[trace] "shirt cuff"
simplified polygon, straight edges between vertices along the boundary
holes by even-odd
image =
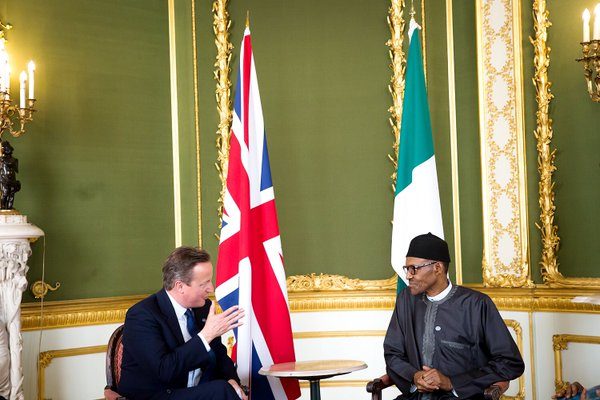
[[[413,393],[417,390],[417,386],[414,384],[412,384],[410,388],[410,392]]]
[[[198,336],[202,341],[204,345],[207,352],[211,351],[211,348],[209,344],[206,340],[201,334],[202,333],[198,333]]]
[[[452,388],[452,393],[455,397],[459,397],[455,390],[453,389]]]

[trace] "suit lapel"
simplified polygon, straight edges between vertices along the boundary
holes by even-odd
[[[199,330],[202,330],[206,322],[206,318],[207,318],[211,303],[211,301],[207,299],[205,305],[201,307],[193,309],[194,314],[196,321],[197,326]]]
[[[184,340],[179,323],[172,304],[165,290],[163,289],[156,294],[159,307],[164,316],[168,326],[173,334],[178,340],[179,344],[183,344]]]

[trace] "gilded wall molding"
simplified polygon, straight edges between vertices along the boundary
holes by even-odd
[[[555,367],[555,388],[557,391],[567,386],[566,383],[563,379],[562,370],[562,351],[567,350],[569,342],[574,343],[600,344],[600,336],[592,336],[568,334],[558,334],[553,336],[553,344]]]
[[[129,307],[146,297],[144,295],[105,298],[44,302],[43,312],[40,311],[40,303],[26,303],[22,305],[21,319],[23,331],[72,327],[122,323]],[[478,290],[490,296],[500,310],[508,311],[589,313],[600,314],[600,305],[589,303],[573,303],[573,298],[580,296],[591,296],[598,293],[592,289],[563,289],[543,287],[531,288],[490,288],[477,285],[468,285],[473,289]],[[293,291],[289,288],[289,305],[291,313],[304,312],[320,312],[346,310],[358,311],[371,310],[391,310],[395,307],[396,291],[394,283],[393,288],[382,290],[359,289],[300,291]]]
[[[52,350],[39,353],[38,358],[38,386],[37,390],[38,396],[38,400],[45,400],[45,369],[50,365],[54,358],[78,356],[99,353],[105,353],[107,350],[107,345],[99,345],[97,346],[93,346],[56,350]]]
[[[216,143],[217,153],[217,161],[215,165],[221,181],[221,189],[218,201],[218,209],[219,221],[222,215],[223,204],[226,187],[226,180],[228,168],[229,146],[229,141],[232,118],[231,97],[230,65],[233,46],[230,42],[229,37],[229,30],[231,26],[231,21],[227,10],[228,0],[214,0],[212,9],[213,15],[213,29],[215,36],[215,43],[217,51],[214,76],[216,83],[216,93],[217,109],[219,116],[219,123],[217,131]]]
[[[479,89],[479,112],[481,147],[484,253],[482,265],[484,285],[494,287],[532,287],[529,268],[524,135],[522,66],[522,54],[520,42],[521,23],[520,16],[521,0],[476,0],[477,29],[477,54]]]
[[[387,21],[391,35],[390,39],[385,43],[389,48],[389,55],[391,62],[392,75],[388,89],[392,98],[392,106],[387,110],[390,114],[389,122],[394,136],[394,141],[392,150],[392,154],[388,154],[388,159],[393,163],[392,184],[393,191],[395,191],[395,184],[396,180],[401,121],[402,119],[402,106],[405,84],[406,56],[403,49],[403,45],[405,32],[405,21],[403,15],[405,4],[404,0],[392,0],[388,12]]]
[[[534,0],[533,5],[533,13],[535,37],[530,39],[534,49],[534,81],[537,105],[535,137],[537,141],[539,185],[540,222],[535,224],[541,232],[542,244],[542,251],[540,264],[543,280],[550,287],[586,287],[600,289],[600,278],[571,278],[563,276],[559,271],[558,254],[560,239],[554,217],[558,211],[554,202],[555,197],[553,175],[556,170],[555,162],[556,149],[552,147],[553,130],[552,121],[549,114],[550,102],[554,96],[551,92],[551,83],[548,76],[548,71],[550,64],[550,48],[547,43],[548,37],[547,31],[551,24],[545,0]]]
[[[517,346],[522,355],[524,351],[523,346],[523,335],[522,328],[519,322],[515,320],[511,319],[504,319],[506,326],[511,329],[515,332]],[[518,393],[514,396],[503,395],[502,398],[505,399],[525,400],[525,377],[523,373],[518,379],[519,388]]]

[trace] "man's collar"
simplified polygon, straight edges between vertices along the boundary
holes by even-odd
[[[434,296],[427,296],[428,300],[434,302],[440,301],[444,299],[450,292],[453,286],[449,279],[448,281],[448,285],[443,291],[438,294]]]
[[[173,306],[176,315],[178,319],[182,318],[185,313],[187,310],[186,308],[182,306],[173,298],[169,292],[165,290],[166,293]]]

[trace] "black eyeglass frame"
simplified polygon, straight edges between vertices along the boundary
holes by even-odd
[[[407,274],[408,275],[409,271],[413,276],[417,273],[419,269],[433,265],[437,263],[439,261],[431,261],[426,263],[417,265],[406,265],[402,267],[406,275]]]

